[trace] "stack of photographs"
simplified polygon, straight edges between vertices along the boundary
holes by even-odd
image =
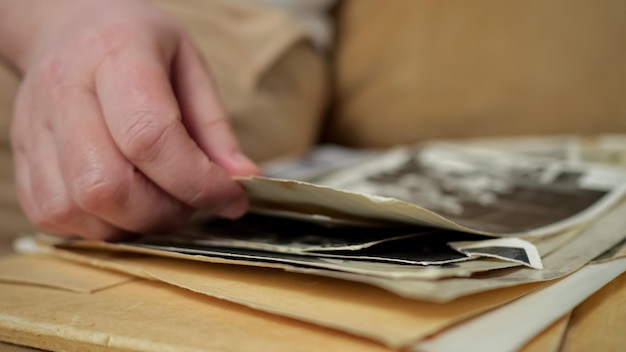
[[[45,236],[23,238],[20,251],[48,255],[65,262],[128,274],[136,286],[144,285],[146,298],[162,285],[177,296],[176,311],[163,313],[156,321],[178,318],[186,297],[192,297],[187,313],[213,304],[226,307],[224,311],[244,313],[268,323],[278,321],[303,327],[302,336],[323,326],[324,337],[339,336],[369,340],[385,350],[448,351],[460,348],[485,351],[520,350],[556,350],[573,336],[586,336],[573,328],[580,322],[567,315],[612,279],[623,284],[626,264],[626,136],[600,136],[593,138],[561,136],[439,141],[384,151],[358,151],[330,146],[320,147],[304,160],[268,166],[265,177],[238,178],[250,198],[250,212],[236,221],[196,215],[187,225],[170,232],[141,234],[121,242],[103,242]],[[614,308],[626,291],[607,286],[613,303],[604,301]],[[598,318],[607,327],[619,325],[621,317],[612,313]],[[13,268],[34,258],[16,258],[20,260],[4,272],[13,277]],[[554,339],[554,348],[544,345],[546,333]],[[230,326],[237,319],[224,314],[223,323]],[[283,331],[275,330],[276,340],[282,340]],[[13,315],[25,321],[23,309]],[[118,286],[95,293],[113,293]],[[129,295],[119,294],[121,301]],[[74,311],[68,319],[75,321]],[[610,331],[609,336],[622,336]]]
[[[253,177],[239,179],[251,199],[251,213],[237,221],[197,217],[185,227],[171,233],[145,234],[132,241],[113,243],[99,243],[77,240],[65,242],[63,246],[101,248],[146,253],[212,262],[268,267],[371,284],[403,296],[440,302],[491,289],[558,278],[574,271],[624,240],[626,204],[622,203],[626,187],[626,168],[619,157],[626,148],[611,138],[590,141],[574,137],[526,138],[503,141],[491,139],[456,142],[435,142],[383,152],[354,150],[354,156],[345,148],[323,147],[303,161],[286,165],[272,165],[271,177]],[[350,168],[340,168],[342,159],[350,160]]]

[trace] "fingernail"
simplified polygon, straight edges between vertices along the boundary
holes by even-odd
[[[261,173],[260,169],[251,159],[241,152],[239,151],[233,153],[232,159],[236,167],[237,175],[238,176],[260,175]]]

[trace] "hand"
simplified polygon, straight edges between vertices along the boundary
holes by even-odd
[[[74,0],[55,3],[28,51],[20,56],[25,75],[17,99],[11,134],[15,160],[18,197],[26,214],[38,227],[54,233],[79,235],[95,239],[112,239],[126,232],[144,232],[174,226],[186,220],[195,208],[220,216],[234,218],[242,215],[247,210],[247,200],[241,188],[230,176],[260,173],[258,168],[241,153],[202,60],[190,39],[178,25],[148,1],[134,0]]]

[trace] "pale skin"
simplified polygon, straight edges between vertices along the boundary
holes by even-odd
[[[190,38],[180,26],[148,0],[0,0],[0,54],[14,64],[23,74],[11,128],[18,198],[27,217],[42,230],[60,234],[78,235],[94,239],[114,239],[126,233],[159,230],[175,226],[185,221],[194,210],[229,218],[239,217],[247,210],[248,202],[242,189],[231,177],[258,174],[259,168],[242,154],[217,96],[207,69]]]

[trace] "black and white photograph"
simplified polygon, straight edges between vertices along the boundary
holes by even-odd
[[[488,149],[461,147],[443,144],[436,144],[422,149],[408,149],[395,150],[363,165],[330,175],[320,182],[325,185],[344,190],[397,199],[425,208],[466,227],[483,231],[501,233],[523,232],[574,219],[586,212],[610,203],[623,194],[626,178],[625,170],[598,165],[573,164],[516,153],[506,153]]]

